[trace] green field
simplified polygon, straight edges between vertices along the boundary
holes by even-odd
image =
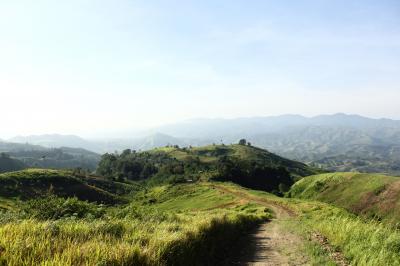
[[[241,202],[236,197],[224,195],[206,185],[191,184],[172,186],[168,185],[158,186],[136,194],[129,204],[101,207],[106,211],[99,217],[87,216],[79,217],[74,213],[55,219],[41,219],[18,215],[17,209],[3,213],[0,222],[0,246],[3,251],[0,260],[4,265],[75,265],[79,264],[98,265],[184,265],[196,263],[200,265],[224,260],[229,251],[229,243],[236,241],[241,234],[254,225],[271,217],[271,213],[265,207]],[[64,203],[64,209],[72,206]]]
[[[373,218],[380,221],[381,220],[396,226],[400,218],[400,177],[395,177],[377,174],[351,173],[332,173],[306,177],[293,185],[289,193],[293,197],[322,201],[344,208],[351,212],[361,215],[368,218]]]

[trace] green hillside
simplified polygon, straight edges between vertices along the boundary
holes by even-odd
[[[50,197],[39,206],[35,201],[29,201],[28,207],[34,207],[35,211],[30,211],[22,205],[29,214],[20,214],[17,209],[13,213],[0,211],[0,245],[2,252],[0,259],[0,265],[200,265],[216,265],[226,259],[231,252],[231,243],[237,242],[240,236],[258,223],[272,217],[270,211],[264,207],[244,202],[233,196],[226,195],[204,184],[182,184],[178,185],[165,185],[145,189],[132,196],[128,204],[109,206],[94,205],[69,199],[63,200]],[[95,211],[100,208],[101,212]]]
[[[97,170],[98,174],[115,180],[146,180],[150,182],[163,182],[176,183],[200,180],[208,180],[231,181],[246,187],[268,191],[272,191],[278,194],[284,192],[297,180],[304,176],[318,173],[319,171],[301,163],[283,158],[265,150],[248,145],[209,145],[211,146],[181,148],[174,146],[165,147],[143,152],[138,152],[126,150],[119,154],[107,154],[103,155]]]
[[[11,158],[8,155],[4,154],[0,154],[0,173],[22,170],[22,169],[26,168],[26,165],[22,162],[18,160]]]
[[[3,198],[17,198],[25,200],[41,197],[51,194],[62,197],[76,197],[81,200],[85,200],[93,202],[106,203],[114,203],[120,201],[119,197],[111,192],[124,191],[126,185],[90,177],[86,178],[77,176],[70,171],[31,169],[19,171],[0,174],[0,196]],[[104,190],[108,185],[110,192]]]
[[[400,177],[396,177],[377,174],[351,173],[330,173],[311,176],[304,178],[293,185],[289,193],[291,197],[316,200],[325,202],[342,207],[354,213],[397,224],[400,218]]]
[[[293,176],[304,176],[314,172],[314,170],[302,163],[284,158],[257,147],[245,145],[233,144],[235,145],[212,145],[199,147],[185,148],[181,149],[174,147],[161,148],[153,150],[153,152],[162,151],[160,152],[165,152],[178,160],[186,161],[195,158],[199,158],[201,162],[208,163],[216,162],[221,158],[225,156],[242,161],[261,163],[269,167],[284,167],[288,169]]]

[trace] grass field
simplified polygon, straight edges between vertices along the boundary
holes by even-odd
[[[398,226],[400,215],[400,178],[377,174],[349,173],[331,173],[306,177],[293,185],[289,194],[293,197],[322,201],[341,207],[367,218],[371,218],[384,221],[391,225]]]
[[[316,261],[321,260],[321,250],[320,246],[313,236],[318,235],[326,239],[334,249],[340,251],[351,265],[400,265],[400,232],[396,229],[378,221],[361,218],[342,209],[322,202],[294,199],[290,199],[280,198],[265,192],[244,189],[234,185],[230,185],[230,188],[243,192],[259,200],[264,200],[285,206],[291,209],[297,214],[297,218],[285,221],[288,226],[288,230],[293,230],[301,235],[306,239],[312,240],[306,245],[307,251],[314,257]]]
[[[271,217],[271,213],[263,207],[257,205],[244,203],[234,197],[222,194],[207,186],[193,184],[189,185],[155,187],[136,195],[134,201],[127,205],[108,207],[105,215],[97,219],[88,217],[80,219],[74,216],[53,220],[21,219],[17,218],[3,219],[0,228],[0,248],[1,252],[0,261],[3,265],[164,265],[202,265],[222,261],[229,252],[230,243],[236,241],[240,235],[255,224]]]
[[[393,226],[387,226],[392,220],[368,219],[368,216],[360,217],[345,210],[340,204],[347,203],[352,206],[363,198],[363,193],[371,192],[382,195],[398,181],[393,177],[374,175],[368,180],[368,176],[355,173],[326,174],[308,177],[296,184],[289,193],[293,196],[323,200],[340,198],[332,203],[338,206],[307,199],[281,198],[265,192],[246,189],[234,184],[219,182],[201,182],[181,184],[162,184],[150,187],[131,186],[133,193],[123,193],[117,197],[125,198],[122,202],[105,205],[95,201],[89,203],[76,198],[59,198],[63,193],[49,197],[33,199],[35,195],[47,190],[48,185],[66,189],[65,184],[78,184],[106,191],[117,198],[116,191],[129,191],[129,183],[108,183],[100,178],[92,177],[90,181],[70,176],[70,172],[31,170],[0,175],[0,181],[7,185],[14,184],[12,193],[29,193],[30,197],[22,197],[15,194],[0,197],[0,265],[198,265],[223,264],[233,251],[232,247],[243,237],[249,229],[273,216],[272,210],[277,206],[293,215],[278,222],[302,239],[301,249],[313,265],[335,265],[335,259],[332,254],[338,253],[351,265],[400,265],[400,232]],[[349,189],[359,184],[358,188]],[[342,194],[346,200],[341,201]],[[90,182],[100,187],[95,187]]]

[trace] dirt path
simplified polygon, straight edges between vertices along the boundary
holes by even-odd
[[[223,186],[217,185],[212,185],[213,188],[219,190],[223,193],[231,194],[237,197],[242,201],[254,202],[273,210],[275,217],[270,221],[262,224],[244,239],[243,238],[244,247],[230,263],[232,265],[311,265],[310,261],[302,249],[305,240],[295,234],[288,231],[285,225],[285,221],[295,218],[297,215],[294,211],[285,205],[279,202],[255,196]],[[349,266],[342,254],[333,248],[324,237],[316,233],[311,237],[313,241],[319,243],[324,250],[328,253],[330,257],[337,265],[344,266]]]
[[[232,264],[237,265],[305,265],[309,264],[308,258],[299,249],[303,243],[300,237],[287,231],[282,224],[282,222],[296,215],[294,212],[277,203],[259,199],[250,195],[221,186],[213,186],[217,189],[225,193],[232,194],[244,199],[263,205],[273,210],[275,218],[268,222],[262,224],[257,228],[243,240],[246,244],[236,258],[233,258]]]
[[[308,265],[308,258],[301,253],[298,249],[302,244],[301,240],[297,236],[286,231],[280,225],[279,220],[275,219],[268,223],[265,223],[258,227],[256,231],[249,235],[247,241],[247,248],[243,250],[237,259],[233,264],[240,265]]]

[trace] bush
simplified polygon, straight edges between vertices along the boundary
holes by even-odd
[[[77,197],[65,199],[51,195],[46,197],[30,200],[23,204],[22,211],[30,218],[34,218],[42,220],[57,219],[70,217],[79,218],[99,218],[104,215],[105,209],[100,205],[98,205],[84,201],[81,201],[76,198]]]

